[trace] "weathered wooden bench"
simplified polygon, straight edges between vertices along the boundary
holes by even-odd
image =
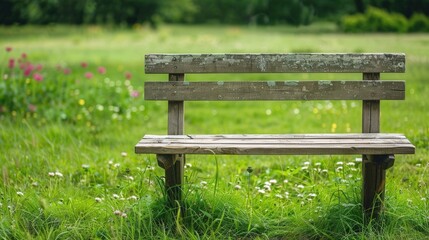
[[[383,206],[386,170],[394,164],[394,154],[414,154],[415,148],[403,134],[380,133],[380,100],[403,100],[405,96],[405,81],[380,80],[380,73],[392,72],[397,73],[405,72],[405,54],[376,54],[233,54],[171,55],[157,54],[145,55],[145,70],[147,74],[169,74],[169,82],[145,82],[145,100],[168,100],[168,135],[147,135],[134,147],[137,154],[156,154],[159,165],[165,169],[165,183],[169,201],[174,204],[181,201],[185,154],[274,155],[363,155],[362,168],[363,181],[362,194],[363,211],[377,217]],[[295,134],[203,135],[185,135],[184,130],[184,101],[202,101],[305,100],[363,100],[362,119],[362,133],[344,134]],[[363,73],[363,80],[323,81],[253,81],[229,82],[223,81],[189,82],[184,80],[184,75],[190,73],[348,73]]]

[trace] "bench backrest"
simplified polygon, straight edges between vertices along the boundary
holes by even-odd
[[[169,74],[169,82],[145,82],[145,100],[165,100],[169,102],[168,119],[168,134],[174,135],[183,134],[184,110],[183,101],[197,101],[201,100],[224,101],[251,100],[363,100],[362,123],[362,133],[379,133],[380,100],[403,100],[405,96],[405,81],[380,81],[380,73],[400,73],[405,72],[405,54],[387,54],[377,53],[375,54],[202,54],[198,55],[176,54],[151,54],[145,56],[145,73],[150,74]],[[226,82],[222,81],[212,82],[184,82],[184,75],[193,73],[363,73],[363,80],[311,81],[258,81]]]

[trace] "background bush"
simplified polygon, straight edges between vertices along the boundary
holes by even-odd
[[[373,7],[369,7],[364,14],[358,14],[346,16],[343,17],[340,22],[340,26],[344,32],[350,32],[410,32],[417,32],[428,31],[429,27],[429,18],[422,14],[414,14],[409,21],[404,15],[397,13],[389,13],[385,10]]]

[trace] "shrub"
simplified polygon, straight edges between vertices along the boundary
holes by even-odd
[[[411,32],[429,32],[429,18],[422,14],[416,13],[418,14],[413,14],[409,21],[408,31]]]
[[[406,18],[401,14],[395,13],[389,13],[381,9],[373,7],[369,7],[366,13],[362,14],[350,15],[343,17],[340,23],[341,28],[346,32],[406,32],[408,28],[408,22]]]

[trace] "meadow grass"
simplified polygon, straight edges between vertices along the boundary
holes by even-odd
[[[8,54],[25,52],[31,60],[53,69],[58,64],[72,68],[72,75],[63,76],[47,70],[44,80],[33,88],[40,87],[41,95],[49,96],[56,88],[43,90],[44,85],[54,81],[67,82],[61,109],[51,102],[44,102],[35,113],[28,113],[26,106],[21,112],[0,114],[0,160],[2,168],[2,182],[0,190],[0,239],[248,239],[423,239],[429,237],[429,201],[428,178],[429,88],[425,81],[429,72],[429,34],[342,34],[334,32],[321,33],[314,29],[294,30],[277,27],[266,28],[211,26],[163,26],[156,31],[139,25],[132,30],[95,27],[50,27],[0,28],[0,47],[13,46],[11,53],[0,50],[0,68],[3,76],[7,71]],[[129,99],[124,93],[129,86],[141,92],[144,80],[166,79],[166,75],[145,75],[143,70],[145,53],[241,53],[245,52],[266,53],[311,52],[403,52],[407,54],[407,72],[403,74],[382,74],[382,79],[405,79],[407,83],[406,101],[382,101],[381,132],[398,132],[406,134],[416,146],[416,154],[411,156],[398,155],[394,167],[387,172],[386,210],[380,220],[364,225],[360,207],[361,174],[359,156],[187,156],[185,199],[187,214],[181,223],[173,211],[165,208],[162,173],[153,155],[134,155],[133,146],[146,133],[166,133],[166,102],[144,102],[141,97]],[[310,102],[291,101],[287,102],[188,102],[185,123],[185,133],[256,133],[361,132],[361,103],[357,101],[318,101]],[[254,80],[313,79],[361,79],[361,74],[244,74],[198,75],[188,75],[186,80],[235,80],[243,78]],[[87,79],[83,75],[88,71],[96,72],[96,66],[103,65],[108,73]],[[131,71],[133,76],[129,84],[125,84],[124,71]],[[81,68],[81,61],[88,63],[89,68]],[[17,91],[11,98],[26,95]],[[56,113],[63,110],[67,119]],[[20,77],[24,86],[28,78]]]

